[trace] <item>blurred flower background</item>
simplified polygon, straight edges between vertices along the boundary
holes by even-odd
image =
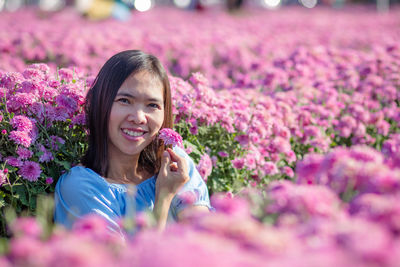
[[[18,0],[0,0],[0,146],[0,205],[1,211],[0,266],[112,266],[186,266],[195,262],[198,266],[398,266],[400,246],[400,12],[398,1],[238,0],[122,0],[118,1]],[[78,221],[70,232],[52,223],[52,192],[59,176],[77,163],[87,147],[83,105],[85,96],[99,69],[111,55],[125,49],[140,49],[159,57],[169,73],[174,109],[175,130],[182,136],[184,149],[194,160],[209,189],[215,212],[208,215],[195,215],[180,223],[171,225],[162,233],[155,231],[151,213],[143,213],[120,222],[128,234],[118,237],[108,231],[106,222],[93,215]],[[194,196],[187,196],[184,201],[190,202]]]

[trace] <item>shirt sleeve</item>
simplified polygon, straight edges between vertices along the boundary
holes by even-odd
[[[174,218],[176,221],[178,213],[186,207],[190,205],[197,206],[205,206],[209,208],[209,210],[213,210],[210,204],[209,195],[207,187],[204,181],[200,175],[193,161],[187,153],[182,149],[178,147],[174,147],[174,151],[179,155],[185,158],[188,164],[189,174],[190,180],[184,185],[173,199],[171,205],[171,211]]]
[[[74,170],[60,177],[55,190],[55,209],[54,218],[55,222],[63,225],[70,230],[76,220],[88,214],[96,214],[102,217],[108,222],[109,228],[112,232],[122,233],[116,219],[121,216],[117,199],[113,190],[100,182],[102,182],[99,177],[92,177],[91,173],[83,171]]]

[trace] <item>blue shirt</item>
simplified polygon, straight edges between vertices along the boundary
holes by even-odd
[[[77,219],[88,214],[96,214],[101,216],[107,220],[111,230],[121,232],[117,222],[118,218],[132,215],[136,212],[153,210],[155,199],[155,193],[156,175],[135,186],[133,185],[111,183],[92,170],[81,166],[77,166],[70,169],[70,171],[62,175],[58,180],[55,191],[55,209],[54,218],[55,222],[70,228]],[[168,221],[177,221],[177,214],[187,205],[184,197],[191,193],[194,198],[192,205],[201,205],[206,206],[211,209],[207,187],[196,168],[192,159],[180,148],[175,147],[174,150],[177,154],[185,158],[188,164],[189,174],[190,179],[180,190],[173,199],[169,210]]]

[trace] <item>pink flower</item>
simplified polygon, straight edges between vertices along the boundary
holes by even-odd
[[[214,194],[211,198],[211,205],[215,208],[217,212],[221,212],[235,217],[247,217],[250,215],[249,204],[246,200],[241,198],[229,196],[228,194],[225,195],[221,193],[219,194]]]
[[[185,150],[186,153],[189,154],[193,151],[193,147],[189,145],[188,146]]]
[[[16,94],[11,96],[7,101],[7,107],[12,111],[21,111],[19,110],[25,107],[33,104],[35,100],[35,96],[33,94],[29,93],[16,93]]]
[[[9,137],[12,141],[13,140],[16,144],[21,145],[25,147],[29,147],[30,146],[32,142],[32,138],[26,133],[28,132],[20,131],[11,131]]]
[[[18,115],[14,117],[13,117],[10,122],[14,129],[18,130],[19,131],[23,131],[28,132],[32,130],[33,128],[33,124],[31,120],[27,117],[22,115]]]
[[[45,184],[52,184],[53,182],[53,178],[51,177],[47,177],[45,182],[47,183]]]
[[[7,181],[7,172],[3,171],[5,170],[0,170],[0,186]]]
[[[58,73],[60,80],[65,80],[63,81],[68,82],[72,81],[73,77],[73,70],[66,68],[61,68],[58,72]]]
[[[243,158],[237,158],[231,161],[231,162],[236,169],[242,169],[244,167],[244,163],[245,163]]]
[[[198,165],[196,167],[204,181],[207,181],[208,176],[211,174],[212,170],[212,161],[208,154],[206,153],[202,155]]]
[[[22,176],[25,179],[32,182],[33,181],[37,181],[40,176],[41,172],[40,166],[38,163],[31,161],[25,161],[22,166],[18,172],[18,174]]]
[[[278,169],[275,163],[271,162],[265,162],[265,165],[264,163],[263,169],[266,175],[274,175],[278,173]]]
[[[14,222],[12,226],[12,230],[15,235],[22,235],[32,237],[39,237],[42,232],[42,230],[37,221],[34,217],[20,217]]]
[[[249,136],[247,135],[238,135],[240,136],[236,136],[235,139],[235,140],[239,142],[241,146],[244,146],[248,144],[249,142]]]
[[[179,134],[172,129],[168,128],[164,128],[160,130],[159,135],[159,139],[163,140],[164,144],[166,145],[170,145],[174,146],[183,147],[183,143],[182,138]]]
[[[287,166],[284,166],[282,169],[282,173],[286,174],[287,176],[291,178],[295,176],[294,175],[293,169]]]
[[[2,135],[6,135],[7,134],[7,130],[4,129],[1,131]]]
[[[228,153],[224,151],[220,151],[219,153],[218,151],[218,155],[221,157],[227,157],[230,155]]]

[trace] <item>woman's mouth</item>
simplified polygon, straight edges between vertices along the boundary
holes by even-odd
[[[139,139],[140,138],[147,133],[148,132],[146,132],[142,130],[136,130],[126,129],[122,129],[122,131],[127,138],[128,136],[128,139],[135,140]]]

